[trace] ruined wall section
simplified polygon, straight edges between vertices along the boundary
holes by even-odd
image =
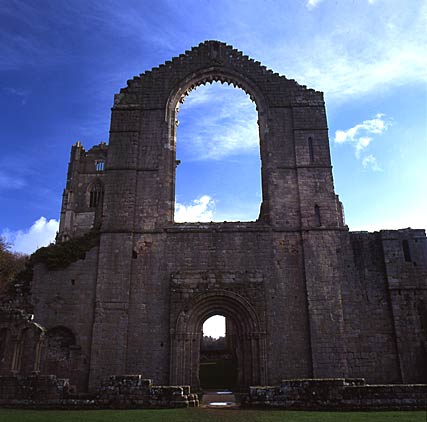
[[[52,373],[52,369],[56,367],[57,371],[68,372],[66,378],[70,378],[70,384],[75,386],[78,391],[87,391],[92,338],[92,328],[94,320],[95,292],[99,249],[95,247],[85,254],[85,258],[76,261],[63,270],[47,270],[43,263],[35,266],[31,292],[34,309],[35,321],[46,328],[48,338],[52,329],[64,328],[74,335],[75,344],[69,344],[68,350],[62,350],[60,346],[67,346],[62,340],[58,340],[51,351],[47,350],[47,360],[56,360],[53,354],[57,354],[58,362],[56,366],[48,365],[40,370]],[[59,373],[56,375],[64,377],[66,373]]]
[[[302,247],[299,235],[295,233],[273,233],[269,228],[249,223],[199,224],[178,224],[167,229],[167,233],[150,233],[142,234],[136,238],[132,261],[132,280],[129,307],[126,371],[148,374],[160,383],[169,383],[170,329],[175,328],[170,323],[171,306],[170,301],[170,286],[172,274],[201,273],[229,274],[261,271],[263,280],[262,293],[265,298],[265,306],[262,311],[265,322],[267,353],[267,370],[269,382],[300,375],[311,376],[312,370],[306,296],[302,266]],[[240,287],[230,282],[227,287],[231,292]],[[213,291],[219,286],[211,285]],[[188,290],[190,295],[196,291]]]
[[[353,276],[344,280],[342,292],[343,297],[349,376],[366,378],[369,383],[397,383],[402,382],[396,344],[396,335],[384,261],[384,255],[380,233],[352,232],[350,236],[355,272]]]
[[[259,287],[263,300],[250,299],[265,330],[267,361],[266,373],[268,382],[284,377],[292,377],[300,373],[311,374],[311,359],[309,346],[308,319],[303,276],[301,270],[301,247],[298,236],[292,233],[273,233],[269,228],[248,224],[238,224],[230,223],[197,228],[197,225],[182,225],[170,230],[168,237],[168,273],[191,272],[229,274],[253,273],[260,272],[262,283]],[[239,292],[238,276],[236,276],[236,286],[230,282],[227,288],[245,297],[250,293]]]
[[[323,327],[316,339],[320,343],[311,359],[324,368],[337,368],[337,376],[345,373],[345,360],[336,357],[334,350],[324,351],[328,335],[342,333],[342,324],[340,290],[334,287],[346,276],[344,271],[330,279],[326,270],[331,267],[338,274],[336,251],[332,248],[316,248],[316,235],[311,246],[301,239],[300,229],[310,231],[320,226],[331,231],[324,242],[332,243],[344,228],[333,187],[323,95],[276,74],[231,47],[216,41],[207,41],[164,64],[128,81],[128,86],[116,96],[112,114],[109,149],[106,165],[104,209],[97,288],[97,306],[93,344],[98,353],[92,356],[91,371],[92,387],[104,376],[126,370],[147,369],[156,382],[164,382],[165,363],[169,358],[164,342],[158,340],[169,334],[169,291],[170,273],[182,270],[205,271],[208,265],[220,265],[217,256],[229,260],[223,271],[240,271],[249,261],[242,262],[242,256],[247,253],[256,255],[252,246],[246,247],[255,243],[252,237],[235,226],[229,233],[212,235],[213,231],[200,225],[198,238],[183,232],[172,236],[174,204],[176,108],[188,92],[200,84],[216,81],[235,84],[247,92],[256,103],[258,111],[262,168],[263,205],[258,224],[271,230],[270,240],[277,238],[277,246],[265,246],[265,252],[275,260],[254,259],[258,268],[270,268],[271,272],[265,279],[265,290],[268,294],[267,317],[271,337],[268,341],[280,356],[280,365],[272,362],[269,374],[296,373],[295,365],[286,360],[286,353],[305,356],[298,370],[312,372],[312,365],[306,357],[310,348],[307,324]],[[315,258],[327,263],[319,279],[316,259],[302,267],[305,247],[315,251]],[[295,305],[283,308],[281,300],[289,302],[293,289],[296,293],[295,307],[302,307],[294,321],[291,316]],[[303,301],[303,292],[309,285],[311,293],[311,304]],[[285,339],[277,339],[275,327],[289,333]],[[139,249],[146,241],[152,245],[142,254],[141,265]],[[303,340],[297,341],[297,327],[303,331]],[[279,244],[288,240],[292,251]],[[182,261],[181,253],[187,249],[187,261]],[[338,316],[322,320],[322,313]],[[115,333],[114,343],[109,340],[108,333]],[[288,276],[288,262],[295,280]],[[310,137],[314,156],[310,159]],[[311,308],[310,323],[305,311]],[[220,237],[224,237],[221,245],[215,242]],[[243,239],[235,245],[234,237]],[[318,295],[319,285],[325,292]],[[167,252],[171,247],[174,257]]]
[[[351,232],[351,241],[356,269],[356,277],[347,279],[343,287],[343,296],[349,369],[349,376],[359,377],[363,375],[369,382],[386,383],[411,383],[424,382],[427,372],[427,323],[426,319],[427,311],[427,242],[424,230],[401,229],[403,230],[385,230],[373,233],[363,232]]]
[[[401,229],[390,231],[381,231],[381,236],[388,287],[391,300],[393,319],[396,336],[402,382],[407,383],[418,383],[425,382],[427,375],[427,240],[424,230]]]
[[[300,225],[300,203],[308,201],[304,206],[312,219],[313,212],[313,200],[308,196],[299,196],[297,191],[298,181],[297,168],[307,164],[296,164],[294,131],[299,131],[298,136],[307,143],[309,135],[314,137],[316,157],[305,177],[318,180],[318,185],[328,185],[327,192],[333,192],[332,179],[329,156],[320,151],[329,151],[323,95],[275,73],[229,46],[216,41],[207,41],[164,64],[128,81],[128,86],[116,96],[112,119],[112,131],[126,131],[126,139],[122,138],[115,148],[120,152],[127,145],[127,149],[135,147],[129,138],[130,134],[139,132],[139,140],[137,166],[138,171],[135,202],[136,210],[134,221],[136,230],[143,228],[151,229],[162,224],[173,222],[174,185],[175,175],[175,126],[176,108],[190,90],[201,84],[217,81],[233,84],[247,92],[256,103],[259,115],[260,142],[262,167],[263,201],[263,211],[262,220],[279,227],[296,230]],[[336,207],[335,194],[326,199],[323,194],[324,220],[329,225],[337,224],[337,215],[329,216]],[[153,189],[157,190],[156,200],[149,194]],[[115,159],[126,160],[122,153],[118,158],[114,152]],[[121,165],[128,166],[124,161]],[[319,173],[318,168],[324,169]]]
[[[104,167],[108,152],[108,145],[103,142],[86,151],[79,141],[72,148],[68,168],[66,186],[63,193],[60,218],[60,225],[57,240],[62,241],[81,236],[89,231],[96,225],[101,224],[104,189],[103,177],[104,179]]]
[[[313,376],[317,378],[347,376],[348,370],[346,356],[346,347],[344,337],[344,320],[342,298],[342,284],[352,270],[341,264],[348,254],[346,242],[348,232],[344,230],[340,231],[319,228],[301,233],[304,250],[304,266],[310,327],[310,333],[313,364]]]

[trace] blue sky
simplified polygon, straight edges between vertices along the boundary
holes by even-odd
[[[7,237],[15,250],[28,253],[52,240],[55,234],[71,145],[79,139],[87,149],[101,141],[107,141],[113,96],[133,77],[208,39],[217,39],[232,45],[272,69],[312,88],[325,92],[335,187],[345,207],[346,220],[351,230],[376,230],[386,228],[427,228],[427,139],[426,116],[427,43],[426,34],[427,8],[425,0],[405,2],[392,0],[210,1],[131,1],[49,0],[25,1],[3,0],[0,4],[0,128],[0,233]],[[257,215],[261,196],[259,154],[255,108],[243,91],[224,85],[215,84],[196,88],[181,105],[177,141],[178,158],[182,161],[177,173],[177,220],[254,220]]]

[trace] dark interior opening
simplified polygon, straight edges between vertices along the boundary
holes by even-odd
[[[236,344],[233,326],[229,319],[225,317],[225,332],[217,338],[210,335],[204,331],[201,342],[200,349],[200,360],[199,373],[200,385],[202,389],[231,389],[235,387],[237,382],[237,361]]]

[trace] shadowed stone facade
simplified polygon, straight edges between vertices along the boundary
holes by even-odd
[[[199,356],[203,322],[212,315],[223,314],[232,328],[237,360],[237,387],[280,384],[283,379],[297,378],[364,377],[371,383],[412,383],[426,380],[427,245],[424,229],[350,233],[344,222],[342,205],[334,191],[325,107],[322,94],[275,73],[231,47],[216,41],[208,41],[133,79],[116,95],[112,113],[109,144],[101,144],[87,151],[78,143],[72,147],[57,242],[75,239],[91,230],[99,230],[99,244],[64,269],[49,270],[42,264],[35,267],[32,288],[32,304],[36,322],[62,338],[53,342],[60,364],[56,375],[69,378],[78,391],[95,390],[111,375],[141,374],[158,385],[189,385],[199,389]],[[216,80],[238,86],[251,96],[257,107],[262,168],[262,203],[258,220],[251,222],[197,223],[174,223],[177,109],[188,92],[199,85]],[[49,373],[55,373],[54,364],[48,364]]]

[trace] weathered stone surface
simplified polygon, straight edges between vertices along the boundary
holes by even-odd
[[[343,378],[331,379],[323,379],[305,379],[283,380],[280,386],[260,387],[251,387],[248,395],[243,402],[244,407],[294,409],[303,410],[379,410],[390,409],[403,410],[422,410],[427,408],[427,384],[366,385],[364,379],[347,379]]]
[[[0,376],[0,406],[5,406],[29,408],[62,408],[66,409],[129,408],[168,408],[197,407],[199,403],[197,394],[191,394],[189,386],[154,386],[151,379],[143,379],[141,375],[112,376],[101,385],[97,394],[92,396],[72,393],[67,379],[59,379],[53,375],[34,375],[28,376],[17,375],[13,376]]]

